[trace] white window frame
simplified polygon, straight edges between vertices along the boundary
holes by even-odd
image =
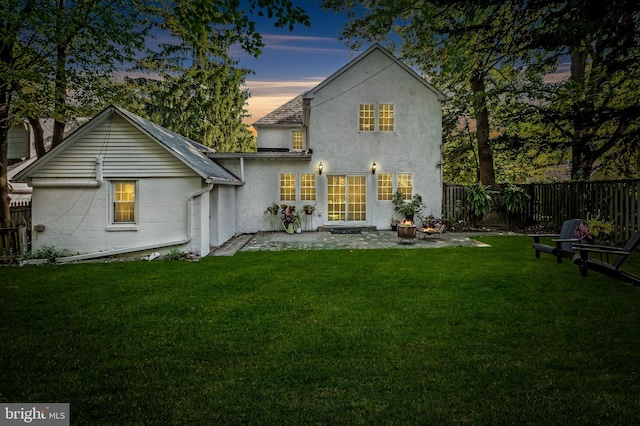
[[[358,103],[358,133],[371,133],[375,132],[386,133],[392,133],[396,131],[396,111],[394,103],[384,102],[378,103]],[[391,120],[391,128],[382,130],[382,106],[388,106],[390,107],[388,111],[392,117],[385,117],[385,120]],[[371,123],[363,127],[362,121],[363,119],[372,120]],[[363,113],[368,113],[372,112],[372,117],[367,116],[363,116]],[[368,109],[363,111],[363,107],[369,107],[372,106],[372,110]],[[385,123],[385,126],[389,126],[389,123]]]
[[[291,150],[294,152],[301,152],[305,150],[305,140],[304,133],[302,129],[291,130]],[[295,136],[296,134],[300,134],[300,144],[301,144],[300,148],[295,148],[294,143],[295,145]]]
[[[302,202],[306,203],[313,202],[317,201],[318,193],[318,187],[317,176],[312,172],[309,173],[305,172],[280,172],[278,176],[278,197],[281,204],[289,203],[294,202]],[[293,200],[286,200],[282,199],[282,186],[281,186],[283,174],[289,175],[293,175],[295,180],[294,191],[295,192]],[[314,192],[314,199],[302,199],[302,175],[308,175],[313,176],[313,187],[309,186],[304,188],[313,188]]]
[[[139,200],[140,198],[139,183],[138,179],[114,179],[108,181],[107,189],[108,187],[107,220],[107,231],[137,231],[139,226]],[[117,183],[132,183],[135,185],[134,194],[134,222],[115,222],[115,198],[116,200],[115,192]]]

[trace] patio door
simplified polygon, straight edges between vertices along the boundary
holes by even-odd
[[[367,176],[352,175],[329,175],[327,192],[328,198],[328,221],[333,222],[366,221],[366,189]]]

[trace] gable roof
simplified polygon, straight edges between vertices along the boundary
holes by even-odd
[[[376,43],[354,59],[312,89],[299,95],[257,121],[252,125],[257,127],[262,126],[294,126],[303,124],[303,103],[304,99],[312,99],[315,93],[330,83],[362,60],[370,54],[375,51],[381,52],[422,84],[436,95],[438,100],[442,102],[446,100],[446,96],[429,83],[412,69],[379,44]]]
[[[269,125],[281,125],[285,126],[298,125],[303,125],[302,117],[303,113],[303,94],[299,95],[257,121],[253,124],[254,126]]]
[[[143,133],[156,142],[204,179],[209,179],[219,183],[238,184],[242,183],[237,177],[227,170],[207,157],[207,153],[212,153],[216,151],[145,119],[122,108],[113,105],[108,107],[83,126],[64,139],[61,143],[15,177],[15,181],[25,181],[32,173],[37,171],[62,152],[76,140],[108,120],[112,119],[113,114],[117,114]]]
[[[327,85],[361,61],[373,52],[378,51],[382,53],[408,73],[436,95],[438,100],[442,102],[446,100],[446,96],[429,83],[412,69],[379,44],[375,43],[364,52],[309,91],[304,94],[304,99],[312,99],[315,93]]]

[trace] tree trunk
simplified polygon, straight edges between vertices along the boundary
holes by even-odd
[[[0,165],[0,227],[10,220],[10,205],[8,195],[8,135],[10,127],[9,107],[11,103],[11,94],[7,88],[8,82],[4,79],[0,78]]]
[[[68,45],[61,40],[59,35],[57,48],[55,83],[54,88],[54,104],[55,118],[53,131],[52,148],[58,145],[64,137],[65,122],[64,121],[66,100],[67,81],[66,74],[66,60]],[[59,0],[58,6],[62,14],[65,10],[66,4],[66,0]],[[61,25],[62,19],[57,19],[57,26]],[[64,31],[61,27],[57,31],[60,35]]]
[[[490,144],[489,131],[489,113],[486,102],[485,83],[484,74],[480,71],[475,71],[472,76],[471,82],[471,86],[473,94],[473,104],[475,112],[479,170],[481,184],[495,187],[496,185],[493,156]]]
[[[582,100],[577,101],[572,112],[572,121],[573,131],[571,147],[572,160],[571,161],[571,180],[589,180],[593,165],[593,160],[590,161],[589,148],[588,141],[591,135],[588,120],[593,111],[584,96],[580,96],[586,89],[586,71],[588,52],[584,46],[570,47],[569,54],[571,60],[570,73],[570,79],[574,85],[574,91]]]
[[[36,153],[36,156],[39,158],[43,156],[46,152],[44,144],[43,130],[40,122],[38,118],[31,116],[27,118],[32,128]]]
[[[6,225],[10,219],[10,205],[8,195],[8,131],[9,125],[2,124],[0,127],[0,228]],[[5,108],[0,107],[0,123],[9,123],[8,117],[2,117],[7,115],[4,111]]]

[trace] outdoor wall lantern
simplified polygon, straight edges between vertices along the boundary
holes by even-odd
[[[371,170],[372,174],[375,174],[377,167],[377,165],[375,161],[374,161],[371,167]]]
[[[323,169],[324,167],[322,162],[320,162],[318,166],[318,169],[319,175],[322,175]]]

